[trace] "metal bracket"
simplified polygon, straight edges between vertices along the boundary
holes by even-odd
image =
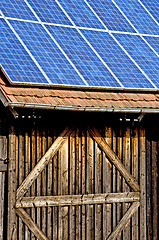
[[[19,117],[19,115],[15,109],[11,107],[9,107],[10,112],[11,112],[15,119],[18,119]]]
[[[145,113],[141,112],[141,113],[138,118],[137,118],[140,123],[143,119],[145,115]]]

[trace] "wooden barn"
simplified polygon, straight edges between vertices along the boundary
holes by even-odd
[[[157,93],[100,91],[47,88],[8,85],[1,77],[0,144],[0,182],[1,200],[0,219],[1,239],[34,239],[34,235],[39,239],[134,239],[158,239],[158,216],[159,193],[158,186],[158,174],[159,170],[158,153],[159,129],[158,125],[159,97]]]
[[[0,67],[0,240],[29,240],[33,239],[48,240],[158,240],[159,232],[159,130],[159,27],[157,10],[159,5],[158,1],[123,0],[102,1],[92,0],[52,0],[46,1],[20,0],[0,1]]]

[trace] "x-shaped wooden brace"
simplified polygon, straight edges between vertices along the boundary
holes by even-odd
[[[64,196],[56,196],[34,197],[23,197],[29,188],[48,163],[49,163],[50,159],[54,157],[57,152],[62,146],[68,138],[72,132],[72,129],[66,128],[51,146],[45,154],[26,178],[22,183],[17,190],[16,199],[17,199],[16,206],[16,213],[30,229],[35,235],[39,239],[46,240],[47,238],[45,235],[30,217],[23,209],[23,207],[31,207],[54,206],[81,205],[86,204],[110,203],[125,202],[133,202],[133,203],[114,230],[107,239],[108,240],[116,239],[118,235],[123,229],[128,221],[140,205],[140,199],[139,186],[135,180],[132,176],[127,170],[124,166],[121,161],[112,150],[106,142],[104,138],[102,138],[97,130],[93,128],[88,129],[89,133],[93,139],[97,142],[100,147],[105,153],[111,163],[115,166],[131,188],[135,191],[134,192],[124,193],[113,193],[99,194],[78,195]]]

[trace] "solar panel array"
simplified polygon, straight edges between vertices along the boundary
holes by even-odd
[[[1,68],[5,73],[11,83],[39,84],[43,84],[65,86],[75,86],[115,88],[148,89],[159,89],[159,2],[156,0],[55,0],[0,0],[0,62]]]

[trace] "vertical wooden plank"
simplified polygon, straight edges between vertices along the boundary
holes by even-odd
[[[79,183],[79,187],[78,194],[82,194],[82,146],[81,148],[82,144],[82,139],[81,135],[82,135],[80,128],[79,130],[77,138],[78,136],[78,153],[79,157],[78,155],[79,161],[79,179],[77,183],[78,185]],[[82,239],[82,206],[79,206],[79,218],[78,216],[79,220],[79,239]]]
[[[141,193],[140,206],[140,239],[145,240],[146,240],[146,236],[147,232],[146,231],[146,210],[145,212],[146,206],[146,160],[145,141],[145,129],[142,127],[140,127],[139,143],[140,155],[140,189]]]
[[[153,232],[152,223],[152,197],[151,193],[152,185],[152,166],[151,162],[152,152],[151,142],[149,138],[147,141],[147,170],[146,174],[147,172],[147,236],[148,240],[152,240],[153,239],[153,235],[152,230]]]
[[[42,144],[41,139],[42,141],[41,136],[41,131],[39,125],[37,125],[36,134],[36,149],[37,157],[36,161],[38,162],[40,160],[42,155],[41,154],[42,147],[41,144]],[[36,185],[36,196],[40,196],[41,194],[41,174],[39,174],[38,178],[37,176]],[[36,218],[37,222],[36,222],[39,228],[41,229],[41,210],[40,208],[36,208]]]
[[[52,187],[52,191],[54,196],[62,194],[61,193],[61,178],[60,180],[61,174],[59,164],[60,164],[59,159],[59,151],[54,157],[52,160],[52,171],[53,177],[52,175],[53,180]],[[58,239],[58,211],[58,207],[53,207],[53,238],[54,240]],[[55,141],[57,137],[57,132],[54,128],[53,135],[53,141]]]
[[[113,193],[117,192],[117,188],[116,184],[117,178],[117,171],[115,166],[112,166],[112,192],[115,192]],[[112,205],[112,226],[113,224],[112,229],[114,229],[116,227],[117,223],[117,205],[118,204],[114,203]],[[113,147],[112,145],[113,148],[112,148],[115,153],[117,152],[117,142],[116,133],[115,129],[113,129],[112,134],[112,143]]]
[[[47,165],[42,172],[41,174],[42,178],[42,196],[46,196],[46,185],[47,187],[46,180],[46,173]],[[43,127],[42,132],[42,156],[44,155],[47,150],[47,145],[45,133],[45,129]],[[45,233],[46,233],[46,209],[44,206],[42,209],[42,232]]]
[[[152,207],[153,223],[153,240],[157,240],[158,238],[158,228],[159,230],[158,221],[158,212],[157,210],[159,206],[158,205],[158,168],[157,163],[158,159],[157,146],[157,140],[154,139],[152,142],[152,203],[153,209]]]
[[[68,141],[66,141],[63,146],[62,146],[60,150],[61,164],[61,194],[64,195],[68,195]],[[62,222],[61,220],[62,228],[62,238],[63,240],[67,240],[68,238],[68,207],[61,207],[61,214]]]
[[[4,212],[5,214],[4,209],[4,195],[5,179],[5,172],[0,172],[0,204],[1,202],[0,207],[0,240],[4,239],[3,238],[3,230],[4,224],[3,226],[4,216]]]
[[[93,147],[94,143],[88,133],[87,136],[87,167],[86,184],[86,193],[89,194],[93,193]],[[93,206],[91,205],[86,205],[86,240],[93,239]]]
[[[4,172],[0,172],[0,240],[2,240],[5,233],[4,228],[6,228],[5,224],[4,226],[5,220],[6,208],[7,204],[5,202],[5,196],[4,198],[6,186],[5,177],[6,173]],[[5,119],[1,120],[0,118],[0,161],[2,162],[6,160],[7,160],[7,140],[5,128],[4,123],[6,121]],[[6,165],[7,167],[7,164]]]
[[[31,132],[31,170],[35,167],[36,163],[36,136],[35,127],[33,124]],[[36,196],[36,182],[33,182],[31,186],[31,196]],[[31,208],[31,217],[33,220],[34,222],[35,220],[36,214],[36,210],[35,208]],[[33,233],[31,233],[31,238],[32,240],[36,238],[35,237]]]
[[[98,147],[98,145],[99,144],[95,143],[95,164],[94,168],[95,178],[95,194],[100,193],[102,192],[101,186],[102,187],[101,183],[102,161],[102,155],[101,151]],[[103,239],[102,238],[102,220],[101,222],[102,216],[102,205],[97,204],[96,203],[94,207],[95,209],[95,214],[94,218],[95,224],[95,240]]]
[[[25,171],[24,175],[25,177],[29,174],[30,170],[30,138],[27,130],[25,128],[26,133],[25,131],[25,154],[24,152],[25,156],[25,168],[24,166]],[[25,239],[30,239],[30,231],[26,225],[25,228]],[[28,196],[29,198],[30,194],[30,189],[29,189],[26,194],[26,198]],[[29,215],[30,217],[30,209],[27,209],[26,211]]]
[[[61,150],[59,150],[58,153],[58,194],[56,195],[61,195],[62,193],[62,182],[61,177],[62,179],[61,168],[62,167],[61,164],[62,166],[61,159]],[[58,240],[62,239],[62,211],[61,207],[58,207],[58,214],[57,212],[58,218],[58,226],[57,224],[58,238],[57,237]]]
[[[110,193],[112,189],[111,190],[112,184],[112,165],[104,154],[103,165],[103,193]],[[103,204],[103,237],[105,238],[109,236],[112,230],[111,214],[112,208],[111,204]],[[106,127],[105,132],[105,139],[109,146],[111,147],[112,143],[112,131],[111,127]]]
[[[138,134],[138,128],[136,127],[131,131],[133,131],[132,134],[133,135],[132,140],[132,174],[137,181],[138,183],[138,179],[139,169],[138,167],[139,163],[139,159],[138,161],[139,156],[138,153],[139,153]],[[139,220],[138,211],[136,211],[132,217],[132,239],[134,239],[138,240],[139,238],[139,228],[138,230],[139,224]]]
[[[16,137],[16,174],[17,184],[17,188],[19,185],[19,135],[17,132]],[[18,216],[17,218],[17,239],[19,236],[19,226],[20,226],[19,222],[20,218]]]
[[[82,194],[85,194],[86,192],[86,143],[87,133],[84,131],[82,131],[81,144],[82,144],[81,148],[82,154],[82,167],[81,165],[82,169],[82,187],[81,185],[82,190]],[[86,206],[82,205],[81,209],[82,213],[82,227],[81,225],[82,231],[82,240],[85,240],[86,238]]]
[[[76,194],[77,196],[80,192],[81,185],[80,176],[80,165],[79,160],[80,162],[79,150],[80,152],[79,147],[80,142],[79,137],[79,129],[76,130],[75,141],[75,148],[76,158],[76,162],[75,166],[76,172],[75,177],[76,177],[75,181],[76,183],[76,187],[75,192],[76,190]],[[81,239],[80,221],[80,206],[77,206],[75,207],[76,211],[76,239]]]
[[[52,195],[52,188],[53,176],[52,172],[53,173],[52,163],[53,165],[52,161],[53,161],[52,158],[48,164],[47,171],[48,171],[47,178],[47,195],[50,196]],[[48,207],[47,212],[47,235],[48,239],[51,239],[53,237],[52,216],[52,208],[50,207]],[[49,149],[49,147],[50,147],[52,143],[52,139],[50,130],[48,130],[48,144],[47,148]],[[54,239],[58,239],[57,238],[57,230],[56,233],[56,238],[54,236]]]
[[[19,160],[18,158],[19,167],[18,165],[19,175],[19,185],[21,184],[24,179],[24,138],[22,134],[22,130],[20,130],[18,134],[19,134],[19,136],[17,140],[18,140],[18,150],[17,148],[19,155]],[[19,219],[19,230],[18,228],[19,237],[18,235],[19,240],[24,239],[24,226],[22,221],[20,217]],[[21,126],[20,127],[21,129]]]
[[[69,139],[70,143],[70,162],[69,169],[70,167],[69,174],[69,194],[75,194],[76,190],[75,185],[75,132],[73,132],[70,137]],[[69,209],[69,240],[71,240],[75,239],[75,206],[70,206]]]
[[[122,126],[120,125],[118,130],[117,143],[117,154],[120,160],[121,158],[122,160]],[[119,171],[117,171],[117,193],[123,192],[122,191],[122,179],[121,175]],[[119,203],[117,205],[117,225],[120,221],[122,216],[121,208],[122,210],[122,205],[123,204]],[[121,240],[122,239],[121,234],[120,234],[117,239],[117,240]]]
[[[130,149],[131,149],[130,134],[130,126],[126,126],[125,129],[125,133],[123,137],[123,163],[127,170],[130,172],[130,163],[131,157],[130,152],[131,154]],[[127,227],[126,225],[123,231],[123,239],[125,240],[129,240],[130,238],[130,224],[127,224]],[[127,184],[124,178],[123,179],[123,192],[127,192],[131,190],[130,189]],[[123,213],[124,215],[126,211],[127,211],[130,206],[130,204],[128,203],[124,203],[123,206]]]
[[[16,202],[16,200],[15,195],[17,186],[16,171],[16,136],[14,126],[10,126],[9,133],[9,154],[8,173],[8,212],[7,231],[7,238],[8,240],[17,238],[16,237],[16,228],[17,230],[16,223],[16,215],[14,207]]]

